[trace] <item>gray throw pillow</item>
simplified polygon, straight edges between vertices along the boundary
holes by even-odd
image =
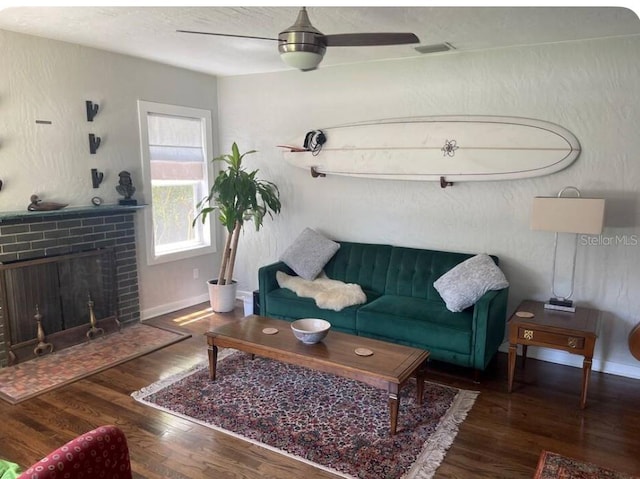
[[[506,288],[510,285],[503,273],[488,254],[480,254],[470,258],[454,267],[434,282],[434,287],[445,302],[448,309],[453,312],[459,312],[473,305],[488,291]]]
[[[316,278],[330,259],[332,258],[339,248],[340,244],[327,238],[310,228],[306,228],[297,238],[285,251],[280,259],[284,262],[299,276],[307,280],[312,280]]]

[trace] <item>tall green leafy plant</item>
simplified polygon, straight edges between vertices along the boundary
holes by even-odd
[[[256,231],[260,229],[267,214],[271,217],[281,211],[281,205],[278,187],[273,182],[257,179],[258,170],[249,172],[244,169],[242,161],[245,156],[257,152],[253,150],[240,154],[238,145],[234,142],[231,149],[231,153],[222,155],[213,159],[213,163],[220,161],[226,163],[227,167],[219,172],[208,194],[197,205],[197,215],[193,221],[194,226],[199,219],[204,223],[206,219],[214,210],[218,210],[218,219],[227,231],[224,249],[218,277],[218,285],[231,284],[235,262],[237,247],[240,233],[246,221],[253,221]]]

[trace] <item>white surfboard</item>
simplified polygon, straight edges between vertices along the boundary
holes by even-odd
[[[515,117],[487,116],[435,116],[431,117],[402,118],[356,123],[321,129],[327,140],[319,152],[299,151],[289,147],[284,153],[285,160],[294,166],[310,170],[314,176],[339,175],[385,179],[441,181],[442,187],[453,181],[487,181],[525,178],[551,174],[569,166],[580,155],[580,144],[573,134],[561,126],[541,120]],[[290,144],[302,147],[304,139],[304,133]]]

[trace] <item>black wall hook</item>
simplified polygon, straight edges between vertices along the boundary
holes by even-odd
[[[92,184],[94,189],[98,188],[102,182],[104,177],[104,173],[100,172],[95,168],[94,167],[91,171]]]
[[[440,179],[440,185],[443,189],[449,186],[453,186],[454,183],[446,180],[444,176],[441,176]]]
[[[86,101],[86,107],[87,121],[92,122],[94,117],[97,115],[99,109],[99,105],[95,104],[91,101]]]
[[[89,144],[90,154],[95,154],[100,145],[101,141],[101,138],[94,135],[95,134],[89,134]]]
[[[326,174],[319,172],[315,166],[311,166],[313,167],[310,167],[310,172],[312,177],[315,178],[321,177],[322,178],[326,177]]]

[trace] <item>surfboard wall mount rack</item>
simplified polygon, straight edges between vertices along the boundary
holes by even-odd
[[[444,176],[440,176],[440,185],[443,189],[449,186],[453,186],[454,183],[446,180]]]
[[[326,174],[319,172],[315,166],[311,166],[310,169],[311,176],[314,178],[318,178],[318,177],[322,178],[326,177]]]

